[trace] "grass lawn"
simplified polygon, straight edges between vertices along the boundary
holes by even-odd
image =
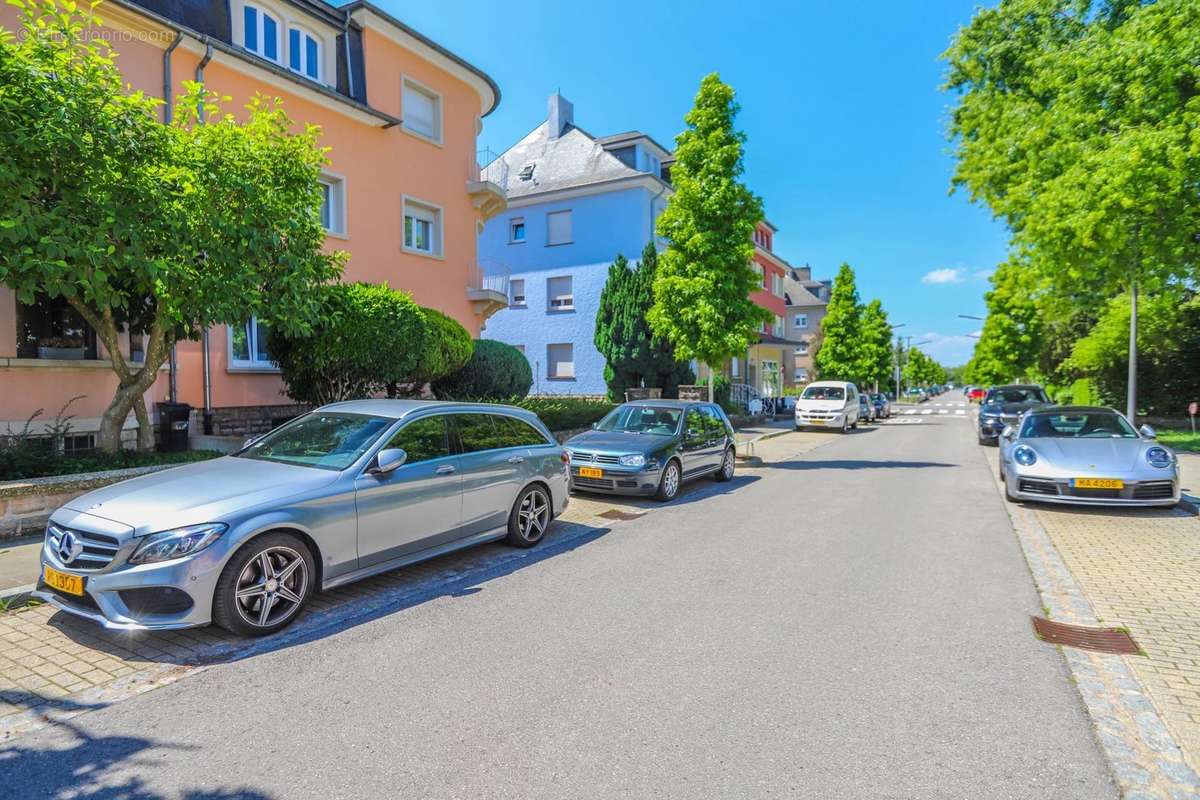
[[[1184,431],[1174,430],[1157,430],[1157,440],[1178,451],[1200,453],[1200,432],[1194,434],[1189,430]]]

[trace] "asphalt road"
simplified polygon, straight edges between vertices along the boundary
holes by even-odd
[[[17,739],[0,751],[0,797],[163,798],[606,798],[610,797],[1035,798],[1106,798],[1116,794],[1059,652],[1033,637],[1028,616],[1039,611],[1033,585],[988,470],[966,420],[944,419],[917,425],[888,425],[831,440],[797,459],[741,474],[733,485],[697,487],[675,504],[585,538],[557,555],[321,638],[210,669],[162,688]]]

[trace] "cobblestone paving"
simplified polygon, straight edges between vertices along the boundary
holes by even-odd
[[[1102,624],[1126,626],[1147,657],[1127,659],[1182,746],[1194,768],[1200,769],[1200,520],[1188,510],[1106,511],[1037,509],[1037,517],[1083,589]]]
[[[392,572],[313,597],[304,615],[280,635],[254,641],[241,640],[214,627],[153,633],[109,631],[45,605],[0,615],[0,742],[54,718],[64,718],[81,709],[116,701],[180,678],[210,664],[247,657],[291,642],[398,610],[437,594],[455,592],[500,571],[509,571],[603,535],[622,521],[599,516],[612,509],[635,513],[651,513],[659,504],[651,498],[630,498],[574,494],[567,511],[537,549],[519,550],[496,544],[477,547]],[[758,443],[763,466],[828,442],[829,434],[789,432]],[[749,480],[753,467],[739,463],[739,477],[730,485],[703,479],[684,487],[687,494],[735,491],[740,481]]]

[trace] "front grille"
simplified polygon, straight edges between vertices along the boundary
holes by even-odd
[[[572,480],[575,485],[581,487],[585,487],[611,489],[614,485],[614,481],[609,479],[586,478],[578,476],[573,476]]]
[[[79,554],[69,562],[63,559],[63,563],[69,565],[73,570],[93,571],[102,569],[110,564],[121,546],[116,538],[102,534],[50,525],[47,529],[47,537],[52,550],[58,554],[63,537],[69,532],[82,547]]]
[[[574,463],[586,463],[609,464],[615,465],[620,463],[620,457],[615,455],[611,455],[572,451],[570,460]]]
[[[1174,496],[1174,485],[1172,481],[1152,481],[1138,484],[1134,489],[1133,496],[1136,499],[1169,499]]]
[[[1051,481],[1028,479],[1020,479],[1018,491],[1025,493],[1057,496],[1059,493],[1057,484]]]
[[[1073,487],[1069,487],[1068,492],[1073,496],[1083,499],[1119,499],[1121,496],[1121,489],[1115,489],[1083,488]]]

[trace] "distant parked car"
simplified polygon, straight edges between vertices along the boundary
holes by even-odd
[[[1171,450],[1154,441],[1156,433],[1147,425],[1137,431],[1124,415],[1109,408],[1072,406],[1026,411],[1018,426],[1005,427],[1000,444],[1000,470],[1008,501],[1032,501],[1086,505],[1174,506],[1180,501],[1180,478],[1177,458]]]
[[[734,475],[736,442],[733,427],[720,406],[708,403],[673,400],[648,400],[619,405],[589,430],[572,438],[564,444],[570,461],[570,477],[572,490],[621,494],[652,495],[663,501],[673,500],[684,481],[708,475],[721,482],[731,480]]]
[[[845,433],[857,426],[860,416],[859,391],[855,384],[841,381],[818,381],[808,385],[797,400],[794,417],[796,429],[801,430],[806,427],[836,428]]]
[[[1002,430],[1007,426],[1016,426],[1021,415],[1031,409],[1043,407],[1051,404],[1051,400],[1041,386],[1019,384],[994,387],[987,392],[980,407],[977,422],[977,433],[979,445],[995,444]]]
[[[909,401],[918,403],[926,401],[928,397],[925,391],[919,387],[910,387],[905,394],[906,397]]]
[[[884,393],[872,393],[871,399],[874,406],[877,418],[886,419],[891,417],[891,407],[889,398]]]
[[[876,418],[875,406],[866,393],[859,393],[859,400],[860,407],[859,416],[860,421],[867,422],[874,422]]]
[[[564,451],[534,413],[508,406],[403,400],[364,400],[326,405],[263,436],[232,455],[142,476],[82,495],[52,514],[47,528],[36,595],[60,609],[115,629],[173,629],[215,623],[234,633],[257,636],[280,630],[294,620],[313,593],[472,545],[502,539],[517,547],[534,547],[568,503],[568,473]]]

